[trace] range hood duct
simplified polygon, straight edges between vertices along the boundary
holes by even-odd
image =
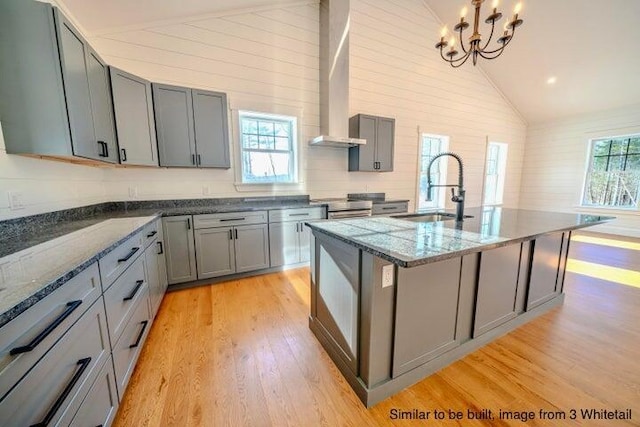
[[[366,139],[348,138],[349,130],[348,118],[349,110],[349,41],[350,19],[350,0],[320,0],[320,123],[321,135],[309,141],[310,145],[317,146],[348,147],[366,144]]]

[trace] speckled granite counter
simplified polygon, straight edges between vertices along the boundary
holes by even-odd
[[[596,216],[522,210],[492,207],[467,209],[464,214],[474,216],[460,223],[450,220],[434,222],[415,222],[400,218],[379,217],[313,222],[307,224],[312,230],[329,235],[389,261],[401,267],[411,267],[493,248],[520,241],[529,240],[543,234],[556,231],[577,229],[601,223],[614,218],[612,217]]]
[[[159,216],[156,215],[140,217],[110,219],[15,253],[0,259],[0,327],[11,320],[94,263]]]

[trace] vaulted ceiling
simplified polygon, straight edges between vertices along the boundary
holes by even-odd
[[[515,38],[502,56],[492,61],[481,60],[478,64],[529,123],[616,108],[640,103],[640,53],[635,49],[640,36],[640,0],[587,1],[583,0],[525,0],[521,14],[525,24],[518,28]],[[291,3],[291,0],[138,0],[134,2],[127,0],[57,0],[64,3],[91,36],[116,29],[207,14],[223,13],[235,10],[269,6],[280,3]],[[463,6],[471,7],[471,0],[422,0],[449,29],[459,20],[459,13]],[[500,0],[499,9],[504,12],[503,25],[511,15],[516,0]],[[489,14],[491,2],[487,0],[483,5],[482,16]],[[438,39],[438,33],[424,43],[434,44]],[[556,77],[554,85],[546,82],[552,77]],[[464,67],[473,66],[468,62]]]

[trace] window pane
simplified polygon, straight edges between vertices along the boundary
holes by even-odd
[[[610,141],[598,141],[594,143],[593,154],[595,156],[605,156],[609,154]]]
[[[593,166],[592,166],[594,171],[605,171],[607,167],[607,163],[608,157],[606,156],[602,156],[600,157],[595,157],[593,160]]]
[[[242,122],[242,133],[244,134],[249,133],[253,134],[257,134],[257,120],[248,119],[243,117]]]
[[[287,139],[290,135],[290,127],[291,127],[289,123],[276,123],[275,126],[275,134],[276,136],[287,137]]]
[[[272,122],[259,121],[258,126],[258,131],[260,135],[268,135],[273,136],[275,132],[274,127],[274,123]]]
[[[243,182],[292,182],[293,178],[290,175],[290,163],[291,157],[289,153],[277,153],[247,152],[243,152]]]
[[[627,142],[626,140],[620,139],[616,139],[611,142],[611,154],[614,155],[618,155],[623,154],[626,152]]]
[[[640,138],[631,138],[629,150],[630,155],[631,154],[640,154]]]
[[[277,137],[275,139],[275,149],[278,150],[288,150],[290,149],[289,144],[289,138]]]
[[[261,136],[263,135],[259,136],[259,147],[260,149],[269,150],[273,150],[275,146],[275,138],[271,136]]]

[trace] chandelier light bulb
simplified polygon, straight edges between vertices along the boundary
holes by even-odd
[[[498,7],[499,1],[500,0],[493,0],[492,4],[492,8],[495,9]]]
[[[446,36],[448,32],[448,30],[446,26],[444,26],[441,30],[441,36],[442,38],[446,37]]]
[[[467,14],[468,10],[467,6],[463,7],[460,13],[460,17],[463,18],[465,18]]]
[[[515,7],[514,9],[514,13],[517,14],[519,14],[522,8],[522,2],[518,2]]]

